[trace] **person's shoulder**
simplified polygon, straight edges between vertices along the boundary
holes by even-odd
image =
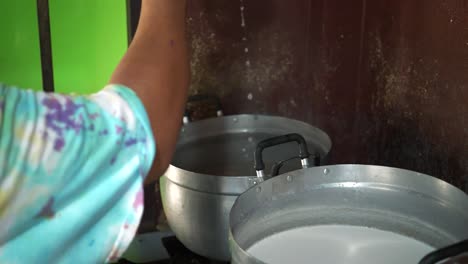
[[[146,112],[137,95],[127,86],[111,84],[106,86],[98,92],[88,96],[87,99],[98,105],[101,109],[115,117],[125,122],[131,130],[135,128],[138,121],[146,123],[147,122]]]
[[[1,83],[0,81],[0,105],[4,106],[7,102],[11,105],[15,105],[21,102],[27,102],[36,101],[46,96],[46,92],[34,90],[31,88],[25,88],[18,86],[9,84]]]
[[[25,87],[9,84],[5,83],[0,81],[0,91],[11,92],[17,91],[18,92],[25,92],[29,93],[38,92],[43,92],[40,90],[34,89],[30,87]]]

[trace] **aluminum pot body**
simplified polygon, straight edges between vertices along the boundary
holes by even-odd
[[[276,233],[299,227],[315,225],[328,225],[333,224],[370,227],[393,232],[410,237],[425,243],[435,248],[439,248],[468,239],[468,197],[464,192],[445,182],[430,176],[410,171],[387,167],[364,165],[336,165],[305,169],[287,173],[265,181],[242,194],[236,201],[230,213],[230,245],[232,253],[232,263],[265,263],[246,252],[255,243]]]
[[[304,136],[311,151],[323,164],[331,147],[331,142],[328,136],[322,131],[308,124],[298,121],[280,117],[253,115],[234,115],[193,122],[183,127],[173,162],[160,181],[161,194],[164,210],[170,227],[180,241],[188,248],[196,253],[213,259],[226,261],[230,260],[228,237],[229,231],[229,212],[238,196],[258,183],[253,164],[253,154],[257,143],[266,138],[293,132],[300,133]],[[287,144],[269,152],[265,153],[265,162],[269,167],[276,161],[290,157],[297,152],[295,144]],[[282,171],[292,171],[301,167],[293,163],[285,165]]]

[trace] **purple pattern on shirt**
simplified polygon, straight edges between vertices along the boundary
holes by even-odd
[[[83,127],[83,122],[77,122],[74,117],[76,113],[83,105],[75,104],[70,98],[66,98],[66,102],[64,106],[57,99],[53,97],[48,97],[43,99],[42,104],[48,108],[45,118],[47,128],[53,130],[58,136],[54,143],[54,151],[61,151],[65,145],[65,141],[64,132],[71,129],[78,133]]]
[[[138,140],[135,138],[131,138],[127,140],[126,140],[124,144],[125,144],[126,147],[129,147],[138,143]]]
[[[53,197],[50,197],[46,204],[37,215],[38,218],[42,217],[45,218],[53,218],[55,215],[55,213],[53,209],[54,199]]]
[[[101,136],[106,135],[108,135],[109,131],[106,129],[102,130],[99,132],[100,137]]]
[[[136,194],[135,199],[133,203],[133,208],[136,209],[139,207],[144,205],[144,194],[142,189],[140,189],[140,191]]]
[[[90,114],[88,115],[91,120],[95,120],[98,116],[99,118],[99,114],[97,113],[93,113],[95,114]]]

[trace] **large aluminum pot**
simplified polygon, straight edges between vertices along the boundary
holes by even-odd
[[[258,142],[270,137],[292,132],[300,133],[304,136],[308,146],[316,158],[315,163],[323,162],[331,147],[331,142],[328,136],[319,129],[300,121],[279,117],[256,115],[234,115],[207,119],[187,124],[183,127],[173,162],[165,174],[160,180],[160,184],[163,206],[170,228],[184,245],[195,253],[214,259],[228,261],[230,257],[228,240],[229,220],[229,212],[237,197],[251,187],[258,183],[255,170],[251,165],[253,160],[253,153]],[[297,152],[295,144],[291,143],[269,152],[265,152],[265,163],[269,168],[276,161],[285,159]],[[282,171],[289,171],[299,169],[299,165],[289,163],[282,167]]]
[[[310,168],[289,172],[265,181],[245,192],[237,199],[230,213],[230,245],[232,253],[232,263],[305,263],[299,260],[281,259],[293,251],[295,256],[310,254],[307,263],[342,263],[335,260],[342,254],[347,257],[346,263],[358,263],[351,260],[361,256],[361,263],[387,263],[383,254],[377,262],[372,262],[367,256],[369,247],[389,246],[384,249],[395,257],[401,257],[405,260],[393,263],[418,263],[420,258],[415,261],[408,261],[403,254],[390,245],[384,244],[380,238],[365,244],[358,244],[359,238],[343,235],[344,239],[314,255],[315,250],[318,246],[310,239],[299,244],[299,239],[283,236],[282,241],[287,241],[288,245],[280,245],[279,240],[272,240],[274,235],[279,236],[295,230],[307,230],[299,228],[343,226],[360,228],[367,231],[378,230],[410,239],[411,243],[422,243],[430,249],[444,248],[427,256],[420,263],[434,263],[467,250],[468,228],[468,196],[462,191],[443,181],[427,175],[411,171],[388,167],[364,165],[336,165]],[[260,147],[256,154],[256,166],[261,177],[262,164]],[[323,240],[318,241],[319,247],[330,237],[337,234],[326,233]],[[260,256],[261,250],[268,251],[268,256]],[[261,240],[265,248],[258,251]],[[343,245],[342,241],[351,241],[350,245]],[[253,248],[257,244],[257,251],[253,254]],[[308,233],[313,237],[319,233]],[[272,145],[260,143],[265,147]]]

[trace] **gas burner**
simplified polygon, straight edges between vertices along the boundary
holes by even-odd
[[[227,262],[222,262],[211,260],[207,258],[198,255],[192,252],[188,249],[174,236],[168,237],[162,239],[163,244],[171,258],[171,263],[176,264],[180,263],[203,264],[227,264]]]
[[[229,264],[229,262],[222,262],[209,259],[196,254],[192,252],[188,249],[174,236],[169,236],[167,237],[162,237],[160,240],[164,248],[167,253],[168,257],[164,259],[160,259],[156,261],[151,261],[139,262],[128,260],[132,258],[125,257],[117,262],[119,264],[182,264]],[[137,237],[135,242],[142,241]]]

